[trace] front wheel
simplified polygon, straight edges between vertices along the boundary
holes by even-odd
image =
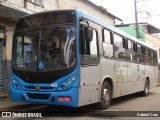
[[[112,97],[112,93],[110,85],[107,81],[104,81],[102,86],[101,93],[101,101],[102,102],[98,103],[98,108],[102,110],[107,109],[110,105]]]

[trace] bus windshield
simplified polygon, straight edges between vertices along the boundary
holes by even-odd
[[[44,26],[32,29],[24,29],[15,31],[14,37],[13,58],[13,69],[17,70],[33,72],[48,72],[62,70],[72,67],[75,63],[76,59],[75,50],[75,27],[72,25],[63,25],[55,26],[57,25],[53,25],[49,27],[44,27]]]

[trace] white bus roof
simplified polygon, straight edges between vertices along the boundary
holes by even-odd
[[[157,49],[152,46],[148,44],[143,42],[140,40],[136,38],[121,30],[103,21],[102,21],[94,16],[91,15],[84,11],[80,9],[77,9],[77,13],[78,11],[81,15],[81,16],[86,18],[104,27],[105,28],[110,30],[114,32],[127,38],[135,42],[147,47],[151,49],[155,50]]]

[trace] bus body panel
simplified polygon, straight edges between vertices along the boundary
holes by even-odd
[[[103,83],[103,81],[107,78],[103,76],[107,76],[105,75],[110,76],[111,76],[111,78],[113,82],[113,90],[112,97],[115,98],[121,96],[126,95],[126,91],[127,93],[126,89],[127,85],[126,87],[127,82],[126,84],[127,80],[127,62],[114,60],[111,59],[101,58],[101,83]]]
[[[78,107],[79,91],[79,70],[77,66],[76,68],[73,72],[66,76],[65,76],[50,84],[45,84],[31,83],[27,83],[23,81],[15,75],[12,72],[10,83],[10,93],[11,97],[10,97],[12,101],[24,102],[35,103],[47,104],[60,105],[70,106],[74,107]],[[57,89],[61,83],[66,80],[72,77],[76,78],[76,83],[69,90],[65,91],[58,91]],[[70,101],[72,102],[58,101],[58,96],[70,96],[72,100]],[[49,97],[44,100],[43,99],[45,98],[40,99],[36,98],[36,99],[29,98],[28,94],[33,94],[32,96],[33,98],[33,95],[40,95],[38,96],[48,95]],[[20,87],[20,89],[15,89],[12,82],[14,80],[16,80],[18,83]],[[36,90],[36,86],[40,87],[39,88],[39,90]],[[52,101],[52,97],[54,97],[54,101]],[[52,89],[47,89],[48,88],[50,88],[53,87]],[[28,86],[31,88],[26,88]],[[46,89],[40,89],[42,88],[46,88]]]
[[[18,90],[14,88],[11,85],[10,89],[11,93],[10,92],[11,101],[16,102],[24,102],[35,103],[46,104],[61,105],[76,107],[78,107],[78,96],[79,88],[73,88],[68,91],[58,92],[38,92],[30,91]],[[39,95],[44,96],[49,94],[49,98],[45,100],[37,99],[32,99],[28,97],[28,94]],[[71,102],[64,102],[58,101],[58,96],[69,96],[73,99],[72,100]],[[53,99],[55,100],[53,101],[52,102],[52,97],[55,97]],[[24,98],[21,97],[23,96]]]
[[[100,91],[99,93],[100,83],[99,85],[100,81],[100,65],[96,66],[93,66],[81,67],[80,76],[81,81],[80,79],[81,84],[79,92],[79,106],[90,104],[98,102],[99,98],[99,96],[98,98]]]
[[[146,64],[145,69],[145,78],[149,77],[147,78],[149,78],[149,82],[150,86],[148,87],[152,88],[155,87],[158,83],[157,84],[158,80],[157,82],[158,76],[158,68],[153,66],[147,66]]]

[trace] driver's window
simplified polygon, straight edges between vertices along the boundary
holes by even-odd
[[[98,55],[97,46],[97,34],[95,30],[93,30],[93,37],[90,43],[90,47],[89,45],[90,49],[90,56],[95,57],[99,56]]]
[[[81,64],[83,65],[87,65],[98,64],[99,60],[98,49],[98,35],[96,29],[91,28],[84,25],[81,25],[80,28],[80,44],[81,60]]]

